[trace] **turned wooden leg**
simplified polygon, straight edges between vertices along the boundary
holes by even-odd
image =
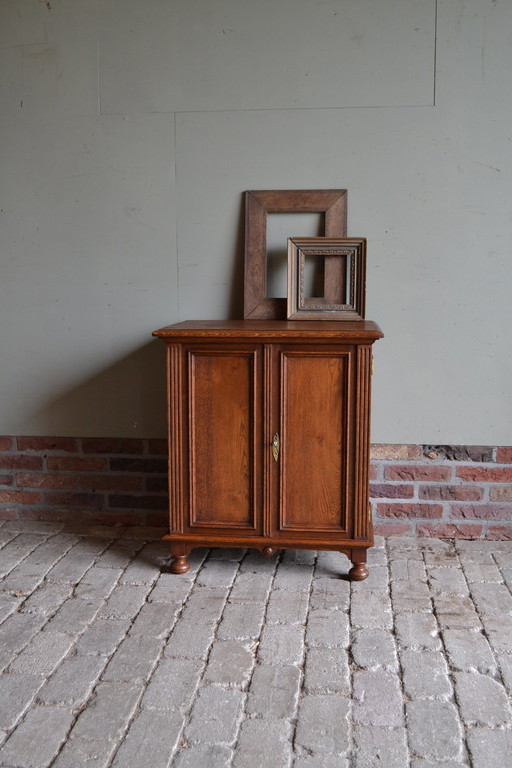
[[[276,550],[274,547],[266,547],[261,550],[262,555],[266,557],[271,557],[275,554]]]
[[[191,567],[187,561],[187,557],[190,551],[190,547],[186,547],[181,544],[173,544],[171,547],[171,551],[172,561],[169,569],[172,574],[182,574],[188,572]]]
[[[366,548],[353,548],[351,552],[350,558],[354,566],[349,571],[349,579],[352,581],[361,581],[366,579],[369,574],[366,561]]]

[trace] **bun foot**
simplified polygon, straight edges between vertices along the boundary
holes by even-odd
[[[183,574],[189,571],[190,566],[187,560],[187,555],[175,557],[172,561],[169,569],[171,573],[176,574]]]
[[[275,554],[276,550],[274,547],[266,547],[261,550],[263,556],[267,557],[271,557]]]
[[[366,563],[355,563],[349,571],[348,577],[352,581],[363,581],[368,577],[369,573]]]

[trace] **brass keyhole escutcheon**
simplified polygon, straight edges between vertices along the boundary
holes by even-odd
[[[273,437],[272,444],[272,454],[274,459],[277,463],[279,457],[280,447],[280,441],[278,433],[275,433]]]

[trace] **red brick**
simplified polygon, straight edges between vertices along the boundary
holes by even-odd
[[[44,503],[52,506],[71,507],[81,507],[88,508],[92,507],[97,509],[102,507],[103,503],[103,497],[96,494],[78,493],[46,493],[44,496]]]
[[[168,443],[166,439],[148,439],[147,444],[148,454],[157,456],[167,456],[168,452]]]
[[[512,464],[512,447],[498,447],[496,454],[496,462],[501,463]]]
[[[0,473],[0,486],[12,486],[14,481],[14,474]]]
[[[137,491],[142,490],[143,482],[143,478],[135,475],[117,475],[113,474],[97,475],[86,474],[79,477],[79,486],[81,489],[95,491]]]
[[[72,475],[52,475],[44,473],[18,473],[16,479],[16,485],[20,487],[72,490],[76,487],[76,477]]]
[[[387,536],[396,535],[407,535],[412,533],[412,526],[410,523],[400,522],[379,522],[374,525],[374,531],[375,535]]]
[[[512,520],[512,505],[498,504],[486,504],[462,505],[452,504],[450,508],[451,514],[454,518],[493,520]]]
[[[379,469],[378,465],[372,463],[370,467],[370,479],[371,481],[375,481],[378,479],[379,475]]]
[[[168,469],[167,460],[163,459],[141,459],[119,458],[110,458],[110,469],[115,472],[157,473],[162,474],[167,474]]]
[[[4,509],[0,508],[0,520],[13,520],[17,519],[17,513],[15,510],[9,509]],[[26,515],[25,511],[23,516],[25,519]]]
[[[482,537],[483,526],[467,524],[457,525],[445,523],[437,524],[420,523],[417,528],[417,536],[437,538],[453,538],[476,539]]]
[[[491,487],[490,492],[490,501],[512,501],[512,485],[498,485],[500,486]]]
[[[477,486],[459,485],[419,485],[419,498],[425,500],[442,500],[475,501],[480,501],[483,497],[483,490]]]
[[[110,495],[108,498],[108,506],[111,508],[120,508],[143,509],[147,510],[164,509],[168,509],[168,499],[162,496],[143,495],[145,496],[125,495],[116,494],[118,495]]]
[[[31,456],[16,454],[10,454],[6,455],[0,455],[0,469],[4,469],[13,470],[17,469],[26,470],[37,470],[42,469],[43,461],[41,457],[37,456]]]
[[[437,465],[413,464],[411,465],[392,465],[384,467],[384,476],[386,480],[403,481],[419,481],[434,482],[449,481],[452,475],[452,471],[451,467]]]
[[[459,466],[457,469],[457,476],[464,480],[474,482],[503,482],[512,483],[512,467],[480,466]]]
[[[486,537],[487,539],[492,540],[498,541],[505,540],[512,540],[512,526],[489,526]]]
[[[49,457],[47,460],[48,469],[55,471],[82,472],[100,472],[108,470],[108,459],[105,457],[90,457],[84,458],[76,456],[74,457]]]
[[[124,526],[140,526],[144,524],[145,518],[143,512],[132,512],[127,510],[121,511],[104,511],[98,512],[86,509],[83,513],[83,520],[88,523]]]
[[[12,438],[7,436],[0,436],[0,451],[6,451],[11,449],[12,447]]]
[[[406,503],[377,503],[378,517],[415,519],[418,518],[441,518],[443,511],[442,505],[438,505]]]
[[[162,512],[149,512],[146,517],[146,525],[151,527],[168,528],[168,517],[166,513]]]
[[[82,448],[84,453],[89,454],[119,454],[142,455],[144,446],[142,439],[128,438],[84,438],[82,441]]]
[[[0,490],[0,503],[10,503],[26,505],[31,505],[38,504],[41,498],[39,493],[35,492],[20,490]]]
[[[414,494],[414,485],[401,484],[382,483],[378,484],[370,484],[370,496],[374,498],[393,498],[404,499],[413,498]]]
[[[150,476],[145,478],[145,482],[146,490],[150,492],[157,492],[168,494],[168,477],[160,477]]]
[[[392,444],[373,444],[371,447],[371,458],[374,460],[402,460],[418,459],[422,457],[422,445]]]
[[[44,452],[47,451],[57,451],[76,452],[78,447],[76,438],[42,437],[18,437],[17,442],[19,450],[32,450]]]

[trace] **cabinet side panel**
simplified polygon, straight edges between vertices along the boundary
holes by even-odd
[[[254,487],[256,453],[254,444],[257,401],[256,353],[252,351],[218,350],[219,351],[189,351],[189,381],[190,393],[189,416],[190,524],[192,528],[203,527],[256,529]]]
[[[370,346],[359,346],[357,353],[357,367],[356,414],[355,422],[356,428],[356,435],[355,444],[357,448],[356,453],[354,513],[354,538],[367,539],[372,537],[372,522],[369,501],[369,467],[370,433],[371,381],[372,351]]]
[[[284,352],[282,356],[281,425],[282,432],[280,529],[303,531],[311,533],[326,531],[337,533],[347,533],[348,473],[346,440],[348,416],[347,409],[350,369],[348,355],[336,352],[306,352]]]
[[[178,346],[169,344],[167,348],[168,384],[168,423],[169,433],[168,437],[169,449],[169,526],[171,532],[179,533],[183,531],[183,515],[184,511],[183,488],[183,454],[182,450],[183,430],[181,404],[183,396],[182,381],[181,351]]]

